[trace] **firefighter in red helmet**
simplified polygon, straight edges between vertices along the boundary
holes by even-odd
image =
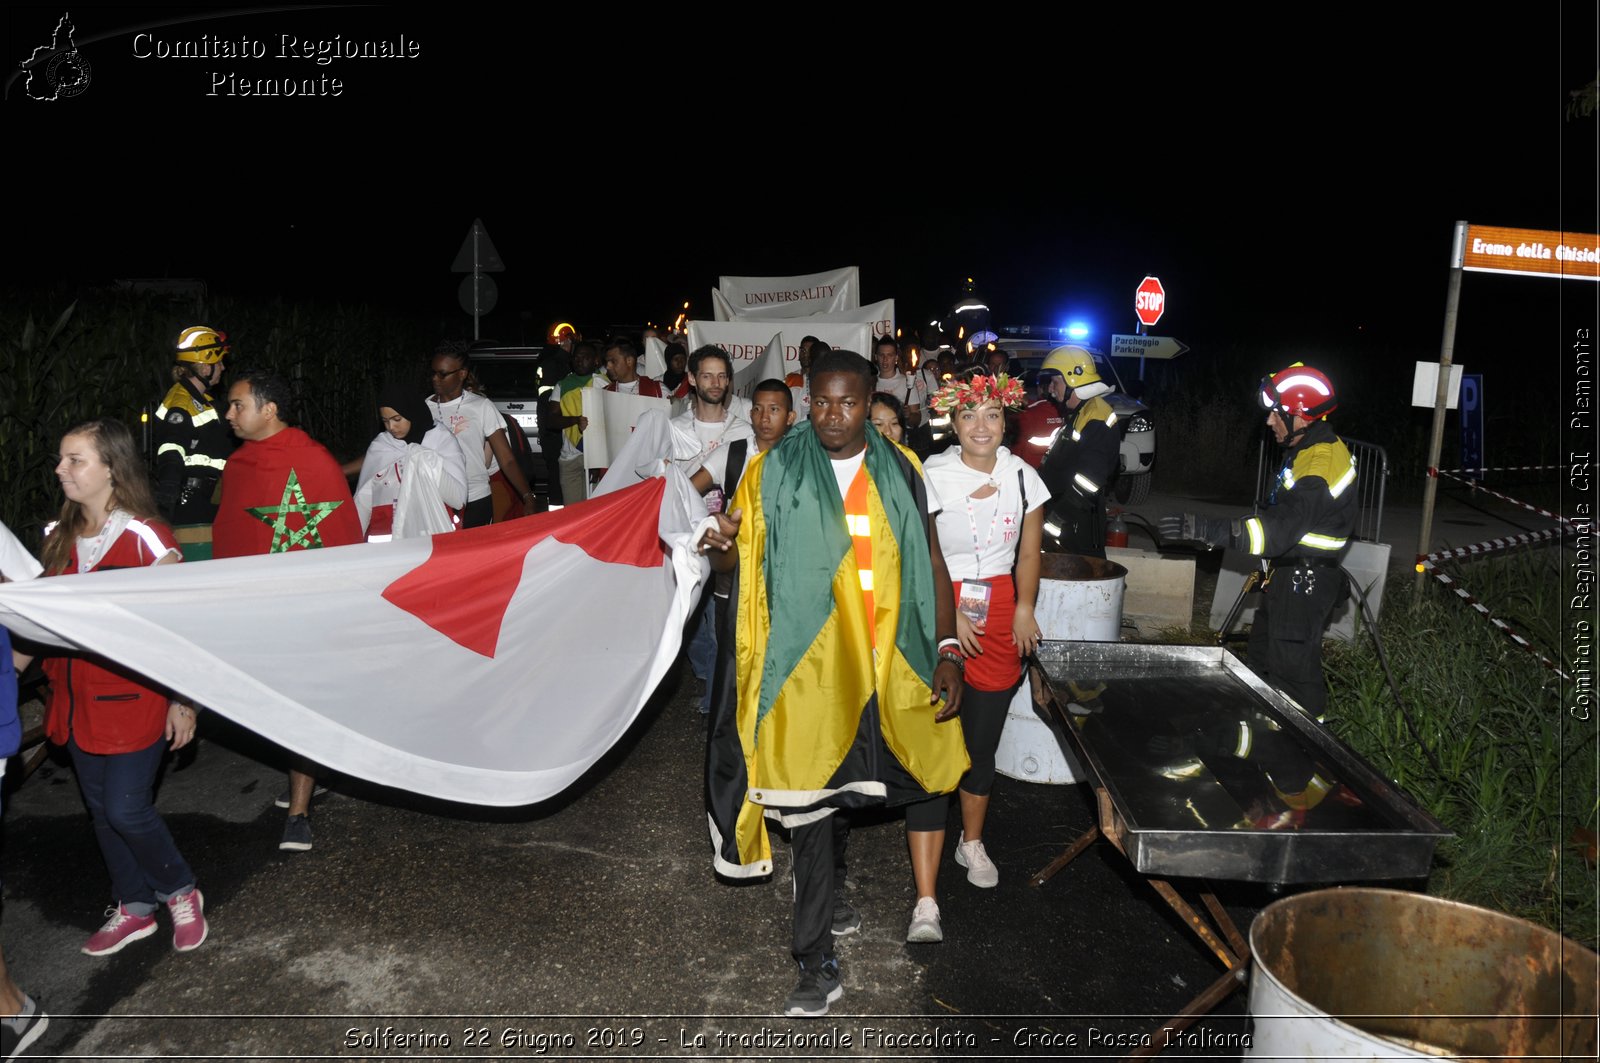
[[[1238,548],[1271,563],[1265,587],[1265,605],[1257,611],[1248,644],[1250,665],[1260,676],[1320,718],[1327,700],[1321,663],[1323,630],[1346,589],[1340,563],[1347,550],[1357,517],[1356,466],[1350,451],[1325,420],[1338,406],[1334,389],[1326,374],[1298,362],[1262,380],[1259,398],[1268,413],[1267,423],[1285,452],[1285,460],[1264,512],[1231,520],[1206,518],[1187,513],[1161,519],[1163,538]]]

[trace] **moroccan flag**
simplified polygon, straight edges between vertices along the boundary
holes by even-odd
[[[0,585],[0,626],[49,645],[99,653],[335,771],[439,798],[485,805],[521,805],[549,798],[580,776],[626,731],[673,661],[707,564],[687,546],[699,498],[680,471],[554,513],[423,539],[335,547]]]
[[[359,519],[345,476],[331,454],[302,430],[290,427],[264,440],[247,441],[230,457],[221,482],[221,499],[213,527],[213,557],[222,558],[286,552],[357,543],[363,540]]]
[[[737,615],[737,762],[714,730],[708,770],[715,866],[722,874],[741,877],[770,873],[770,849],[762,817],[767,808],[796,812],[824,804],[894,803],[954,789],[969,765],[959,721],[935,722],[929,687],[936,658],[932,573],[920,476],[913,457],[870,430],[864,463],[869,483],[874,615],[867,616],[861,579],[831,461],[805,422],[747,467],[732,506],[741,510]]]

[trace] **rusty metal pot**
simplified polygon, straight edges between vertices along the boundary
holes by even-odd
[[[1254,1026],[1248,1056],[1290,1058],[1437,1058],[1440,1054],[1466,1058],[1596,1058],[1596,996],[1600,986],[1600,955],[1537,924],[1496,912],[1420,894],[1373,888],[1340,888],[1312,892],[1280,900],[1263,910],[1251,925],[1250,944],[1255,962],[1249,1000]]]

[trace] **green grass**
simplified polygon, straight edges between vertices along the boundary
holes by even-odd
[[[1436,767],[1417,745],[1391,695],[1369,640],[1329,644],[1325,659],[1330,691],[1329,725],[1338,736],[1406,790],[1457,836],[1438,847],[1429,892],[1537,921],[1593,948],[1597,943],[1596,874],[1570,842],[1575,828],[1596,826],[1597,758],[1596,720],[1580,721],[1569,715],[1560,678],[1433,580],[1419,608],[1410,609],[1410,580],[1392,581],[1379,629],[1399,688],[1440,764]],[[1469,563],[1452,572],[1472,594],[1553,659],[1561,638],[1560,565],[1571,556],[1547,547]]]

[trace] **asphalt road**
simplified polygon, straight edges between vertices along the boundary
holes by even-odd
[[[3,943],[14,978],[53,1015],[37,1051],[60,1058],[468,1058],[481,1055],[551,1058],[867,1058],[958,1055],[1028,1058],[1119,1056],[1224,972],[1113,847],[1101,840],[1041,889],[1025,881],[1093,822],[1085,787],[998,781],[987,842],[1003,873],[999,888],[979,891],[947,857],[941,886],[946,942],[907,946],[903,937],[914,898],[901,822],[886,816],[852,834],[850,887],[865,927],[840,945],[846,993],[824,1020],[774,1018],[795,977],[787,952],[790,905],[787,846],[776,842],[773,878],[738,887],[715,878],[702,805],[703,734],[691,687],[671,678],[628,737],[570,792],[542,806],[504,811],[449,805],[343,780],[315,812],[316,848],[294,855],[276,849],[284,812],[271,807],[285,780],[273,750],[212,714],[193,762],[168,765],[157,800],[206,897],[211,937],[194,953],[173,953],[168,928],[107,958],[78,953],[109,903],[107,879],[69,766],[53,759],[6,799]],[[1198,1028],[1202,1055],[1231,1054],[1216,1041],[1242,1032],[1243,993]],[[1243,927],[1267,896],[1257,889],[1223,894]],[[833,1040],[796,1047],[793,1035]]]
[[[870,1058],[960,1055],[1018,1059],[1121,1057],[1225,971],[1114,847],[1101,840],[1040,889],[1026,881],[1095,821],[1086,787],[998,781],[986,841],[1003,874],[997,890],[974,889],[947,855],[941,889],[946,942],[911,946],[902,940],[914,897],[901,823],[887,815],[853,833],[850,887],[866,925],[841,944],[846,993],[824,1020],[775,1018],[795,977],[787,952],[790,906],[787,848],[779,841],[771,880],[732,886],[714,877],[702,801],[703,733],[691,679],[670,676],[631,733],[560,799],[518,810],[457,806],[342,779],[315,812],[316,848],[296,855],[276,849],[284,813],[271,805],[285,784],[277,751],[211,713],[195,756],[168,763],[157,800],[206,897],[211,938],[195,953],[173,953],[167,928],[111,957],[90,958],[77,951],[112,899],[70,767],[58,754],[22,785],[13,770],[5,808],[3,945],[13,976],[53,1017],[35,1052],[53,1058]],[[1238,992],[1167,1053],[1233,1058],[1248,1027]],[[1474,542],[1516,529],[1517,519],[1454,504],[1441,513],[1439,541]],[[1271,896],[1259,887],[1217,887],[1242,930]],[[1232,501],[1155,498],[1137,509],[1151,516],[1188,507],[1229,513]],[[1405,566],[1416,547],[1405,512],[1395,508],[1385,522]]]

